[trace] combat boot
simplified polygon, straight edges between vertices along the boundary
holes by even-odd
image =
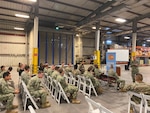
[[[46,108],[51,106],[50,103],[46,103],[42,105],[41,104],[41,108]]]
[[[18,111],[14,110],[7,110],[6,113],[18,113]]]
[[[72,99],[72,104],[80,104],[82,102],[76,99]]]
[[[99,95],[103,93],[103,90],[100,86],[97,90],[97,94]]]
[[[14,109],[18,108],[18,105],[12,105],[12,109]]]
[[[134,113],[133,107],[130,107],[130,113]]]

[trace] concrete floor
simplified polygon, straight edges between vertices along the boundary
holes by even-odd
[[[103,94],[97,97],[93,96],[90,98],[97,102],[101,103],[104,106],[110,110],[114,113],[127,113],[128,103],[128,97],[127,93],[119,92],[112,87],[104,87],[104,89],[105,89]],[[48,100],[50,101],[51,105],[51,107],[44,109],[36,110],[37,113],[72,113],[88,113],[88,106],[87,102],[86,102],[83,94],[82,93],[78,93],[78,99],[81,100],[81,104],[69,104],[63,103],[59,105],[56,102],[51,96],[48,96]],[[126,84],[131,84],[132,82],[131,76],[131,72],[129,71],[125,71],[124,69],[124,65],[120,65],[121,69],[121,74],[120,78],[126,81]],[[144,82],[149,83],[150,81],[149,77],[150,79],[149,71],[150,67],[148,66],[144,66],[146,67],[140,67],[140,73],[142,73],[143,74]],[[14,100],[14,104],[18,104],[19,106],[19,113],[29,113],[29,111],[27,111],[23,112],[22,108],[22,104],[20,100],[18,95],[17,94]],[[18,85],[18,72],[17,74],[16,69],[15,67],[12,73],[12,78],[15,82],[16,84],[16,88]],[[3,113],[5,113],[5,111],[0,112]]]

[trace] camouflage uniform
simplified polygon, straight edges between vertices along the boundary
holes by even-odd
[[[92,72],[86,71],[84,74],[84,75],[86,78],[91,79],[92,82],[98,94],[101,94],[103,89],[102,88],[100,83],[98,79],[97,79],[93,76]]]
[[[57,76],[61,74],[57,71],[55,69],[53,73],[52,72],[52,77],[53,79],[57,79]]]
[[[0,74],[0,78],[4,78],[3,77],[4,72],[7,72],[5,71],[1,71]]]
[[[48,76],[51,76],[53,72],[53,71],[50,67],[47,71]]]
[[[77,87],[73,85],[67,84],[64,77],[59,74],[59,76],[58,74],[56,81],[57,79],[58,83],[59,81],[66,94],[69,99],[76,99],[77,97],[78,88]]]
[[[102,71],[97,68],[94,69],[94,74],[96,78],[100,78],[100,75],[104,74],[101,72]]]
[[[15,90],[14,88],[10,87],[8,83],[2,78],[0,80],[0,101],[7,101],[6,106],[6,108],[7,110],[12,109],[13,105],[14,94],[13,94]]]
[[[30,79],[28,84],[27,87],[31,95],[36,98],[40,98],[41,99],[41,103],[42,105],[46,103],[47,92],[43,89],[43,87],[41,83],[41,80],[37,77],[39,76],[35,76]]]
[[[46,66],[44,69],[44,73],[47,73],[48,72],[48,68]]]
[[[134,84],[125,86],[122,91],[132,91],[138,93],[143,93],[147,95],[150,95],[150,85],[147,84],[143,82],[135,82]],[[131,98],[133,99],[132,100],[136,103],[139,104],[140,102],[140,98],[139,98],[135,96]],[[148,103],[150,106],[150,101]]]
[[[108,76],[113,77],[116,79],[117,83],[118,90],[119,88],[123,88],[125,85],[125,80],[120,80],[120,79],[117,73],[111,68],[108,70]]]
[[[21,75],[21,78],[25,83],[27,85],[30,79],[30,76],[28,72],[24,71],[23,71]]]
[[[82,75],[83,73],[84,75],[85,69],[85,68],[83,64],[80,64],[79,69]]]
[[[76,78],[77,75],[81,75],[81,72],[77,69],[73,71],[73,74]]]
[[[68,72],[73,72],[72,67],[69,67],[69,66],[65,68],[65,71]]]
[[[135,82],[135,74],[139,73],[138,64],[139,64],[137,60],[133,60],[131,63],[132,71],[131,69],[132,77],[133,82]]]

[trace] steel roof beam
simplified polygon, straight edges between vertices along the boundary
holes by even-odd
[[[84,10],[92,12],[93,10],[86,8],[81,7],[74,5],[62,2],[54,0],[46,0],[48,1],[60,4],[65,5],[70,7],[74,7],[75,8]]]
[[[117,1],[113,0],[113,1],[105,3],[105,4],[99,7],[94,11],[88,15],[88,16],[83,19],[78,23],[77,22],[77,26],[80,26],[81,23],[85,21],[87,21],[94,15],[99,15],[97,14],[109,7],[114,3]]]
[[[77,26],[80,27],[86,26],[85,25],[97,20],[111,13],[119,10],[125,7],[127,5],[125,4],[121,4],[108,10],[104,12],[98,14],[94,17],[93,18],[89,18],[78,23]]]
[[[40,7],[38,8],[46,10],[51,11],[52,11],[65,14],[76,16],[81,17],[83,18],[84,16],[77,14],[75,14],[67,12],[57,10],[48,8]]]
[[[88,0],[95,3],[103,4],[105,3],[95,0]]]

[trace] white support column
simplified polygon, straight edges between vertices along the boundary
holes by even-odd
[[[135,52],[136,50],[136,45],[137,33],[132,33],[132,52]]]
[[[100,38],[100,30],[98,29],[95,34],[95,39],[96,43],[95,41],[96,46],[95,49],[98,50],[99,50],[99,46]]]
[[[37,16],[34,18],[34,33],[33,44],[33,48],[38,48],[38,30],[39,20]]]

